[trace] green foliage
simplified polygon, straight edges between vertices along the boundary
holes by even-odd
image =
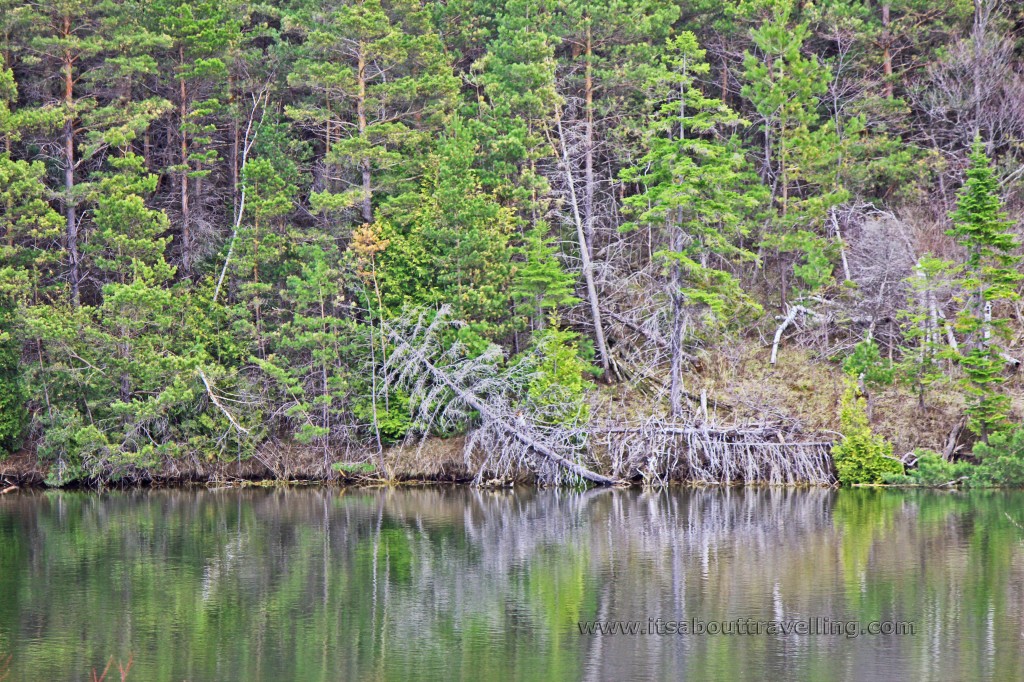
[[[558,250],[553,243],[554,238],[548,235],[548,225],[540,220],[524,236],[522,245],[518,250],[524,261],[516,268],[511,294],[514,299],[521,301],[527,306],[536,327],[543,326],[544,316],[560,306],[572,305],[580,301],[573,293],[575,278],[564,270],[557,256]]]
[[[310,198],[316,211],[337,215],[341,210],[359,205],[363,222],[373,221],[371,202],[374,193],[405,190],[407,177],[417,174],[416,158],[425,152],[432,132],[437,130],[451,108],[458,86],[437,33],[432,29],[426,9],[415,0],[368,0],[352,3],[314,3],[287,17],[287,27],[304,36],[299,56],[288,76],[289,83],[311,95],[286,107],[287,116],[318,134],[325,160],[335,177],[349,182],[330,182]]]
[[[749,340],[766,330],[760,311],[793,302],[821,306],[825,325],[843,324],[872,297],[903,323],[903,343],[891,356],[921,401],[959,363],[970,428],[987,442],[1012,421],[1002,359],[1020,355],[1015,305],[1021,280],[1014,227],[1000,200],[1019,211],[1020,125],[992,109],[995,95],[969,106],[942,84],[974,14],[970,3],[893,0],[884,26],[878,2],[605,0],[449,0],[294,0],[265,3],[206,0],[0,0],[0,447],[11,450],[23,433],[55,469],[53,482],[161,468],[173,459],[243,459],[272,440],[320,450],[326,467],[334,450],[370,440],[395,441],[414,429],[408,402],[378,371],[396,345],[386,330],[396,317],[448,307],[461,324],[442,335],[472,358],[495,346],[531,359],[534,383],[517,399],[536,406],[550,423],[585,423],[593,315],[606,326],[610,381],[629,376],[656,383],[667,369],[673,416],[683,415],[686,373],[706,371],[683,360],[742,331]],[[1005,174],[997,177],[977,142],[953,218],[954,249],[917,225],[923,203],[948,204],[947,180],[962,169],[963,132],[944,130],[952,122],[976,124]],[[950,262],[923,255],[905,286],[861,276],[876,267],[905,268],[903,257],[884,262],[858,221],[878,209],[910,225],[906,253],[941,252]],[[843,364],[860,381],[868,404],[894,371],[867,340]],[[596,289],[596,312],[579,307],[577,227],[586,238]],[[943,313],[954,316],[962,355],[949,350]],[[834,286],[841,255],[856,281]],[[997,71],[984,71],[979,93],[999,88]],[[995,32],[1013,28],[1008,14],[988,25]],[[892,292],[909,291],[902,311]],[[844,331],[823,327],[826,343]]]
[[[956,210],[951,215],[954,225],[948,232],[968,251],[962,277],[958,283],[965,293],[967,306],[957,320],[957,327],[966,337],[967,351],[960,360],[965,377],[961,383],[968,400],[968,427],[987,442],[989,435],[1006,427],[1010,404],[1009,398],[999,392],[999,386],[1004,382],[1002,352],[998,340],[1008,335],[1008,319],[998,314],[999,303],[1019,300],[1017,288],[1024,275],[1016,271],[1020,258],[1015,252],[1018,244],[1010,230],[1011,224],[1002,207],[998,180],[991,168],[980,139],[976,139],[971,154],[971,165],[967,172],[966,182],[959,192]]]
[[[881,436],[873,433],[868,422],[865,402],[858,394],[856,386],[853,382],[848,382],[842,398],[840,410],[840,428],[843,440],[832,448],[832,455],[840,481],[843,485],[883,483],[886,475],[903,473],[903,465],[892,458],[892,445]]]
[[[368,475],[376,472],[376,466],[368,462],[336,462],[331,465],[333,470],[350,475]]]
[[[975,473],[976,467],[968,462],[962,461],[948,461],[939,454],[930,450],[918,449],[915,453],[916,461],[915,468],[910,469],[904,474],[887,474],[883,477],[885,483],[896,485],[903,485],[927,487],[954,485],[959,485],[963,480],[968,479]]]
[[[678,296],[701,312],[704,321],[713,324],[735,318],[738,310],[759,308],[728,269],[707,264],[753,260],[755,255],[737,244],[748,232],[748,220],[765,197],[735,139],[720,139],[711,131],[743,124],[737,115],[719,100],[706,97],[697,86],[697,79],[709,69],[693,33],[686,32],[668,42],[659,67],[648,74],[651,89],[669,98],[651,120],[650,150],[638,166],[622,172],[623,180],[642,182],[646,190],[627,199],[627,205],[637,219],[622,228],[628,232],[645,223],[662,229],[664,244],[657,254],[667,268],[671,296]]]
[[[773,195],[778,213],[774,221],[774,231],[765,236],[764,246],[798,256],[792,270],[805,290],[812,293],[821,290],[831,283],[835,248],[823,228],[828,212],[848,198],[848,192],[837,183],[837,169],[843,163],[845,147],[857,139],[855,133],[842,138],[836,120],[821,120],[820,99],[826,92],[833,75],[828,65],[803,53],[804,44],[809,38],[808,23],[791,23],[791,5],[780,2],[772,11],[772,15],[750,34],[757,50],[745,52],[742,92],[751,102],[761,121],[761,129],[772,153],[771,166],[777,178]]]
[[[24,431],[28,421],[28,412],[26,406],[26,397],[22,384],[20,373],[20,345],[10,332],[4,330],[10,328],[14,316],[12,306],[4,303],[5,299],[0,292],[0,458],[20,447]]]
[[[548,327],[534,334],[534,351],[526,356],[524,360],[532,374],[527,387],[527,402],[537,413],[541,422],[553,425],[582,426],[589,422],[590,412],[586,397],[593,384],[584,378],[584,374],[593,370],[579,355],[577,342],[578,334],[559,328],[556,318]]]
[[[971,485],[982,486],[1024,487],[1024,427],[1018,426],[1010,431],[992,434],[988,443],[977,443],[971,454],[980,460],[971,477]]]
[[[877,343],[869,335],[855,345],[852,353],[846,357],[843,363],[843,370],[849,376],[861,382],[866,389],[873,391],[879,388],[893,383],[895,375],[895,369],[890,361],[882,358]]]
[[[898,369],[901,380],[913,388],[918,395],[920,405],[924,407],[926,390],[932,385],[945,379],[947,375],[941,361],[949,356],[944,340],[945,336],[939,316],[940,298],[946,296],[952,285],[952,281],[960,270],[948,261],[924,254],[914,267],[915,274],[906,281],[911,290],[907,306],[899,315],[904,338],[908,345],[901,349],[903,357]]]
[[[438,143],[436,151],[425,163],[427,172],[421,190],[411,201],[412,206],[389,206],[394,229],[381,231],[389,246],[380,255],[380,286],[384,307],[391,312],[399,312],[407,305],[433,306],[448,302],[457,318],[486,327],[492,335],[500,330],[500,321],[507,317],[509,289],[512,275],[511,251],[508,242],[514,221],[513,215],[483,189],[474,168],[477,144],[469,128],[456,118]]]

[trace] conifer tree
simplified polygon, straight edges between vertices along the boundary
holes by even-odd
[[[26,406],[26,397],[22,384],[20,373],[20,343],[12,332],[14,317],[14,308],[9,297],[0,291],[0,458],[20,447],[21,439],[28,421],[28,412]]]
[[[400,310],[406,301],[423,305],[450,304],[456,318],[476,324],[486,334],[497,334],[508,309],[512,253],[507,243],[514,224],[513,214],[482,188],[474,167],[478,145],[469,128],[456,118],[438,143],[437,150],[426,162],[426,173],[420,194],[412,210],[394,215],[394,226],[400,232],[386,235],[392,246],[380,256],[386,274],[385,305],[392,310]]]
[[[1004,380],[1002,372],[1005,363],[1000,341],[1008,336],[1008,319],[1000,314],[1001,305],[1019,299],[1018,286],[1024,276],[1016,270],[1021,258],[1014,253],[1019,244],[1010,230],[1011,224],[1002,206],[998,180],[991,168],[982,142],[975,138],[965,182],[959,193],[956,210],[950,215],[954,226],[948,231],[966,251],[963,275],[959,282],[965,297],[965,308],[957,320],[957,328],[966,337],[961,364],[965,375],[962,385],[968,401],[968,426],[987,443],[989,435],[1005,427],[1010,405],[1009,397],[998,392]]]
[[[459,86],[425,8],[413,0],[322,0],[290,17],[290,25],[306,35],[302,53],[288,82],[311,93],[309,100],[286,108],[288,116],[315,131],[322,140],[323,177],[312,199],[315,209],[333,211],[357,206],[363,223],[374,222],[373,201],[375,192],[388,188],[402,177],[412,156],[424,152],[431,131],[436,131],[451,107]]]
[[[559,306],[572,305],[581,301],[573,293],[575,278],[564,270],[558,258],[558,249],[553,243],[554,238],[548,235],[549,228],[546,222],[538,221],[524,236],[522,245],[518,249],[524,260],[516,269],[512,291],[512,297],[527,306],[535,329],[543,329],[547,314],[557,311]]]
[[[156,0],[148,6],[151,29],[169,38],[163,51],[163,68],[174,75],[171,82],[164,81],[166,97],[174,106],[173,126],[168,129],[168,147],[174,139],[174,148],[167,150],[170,170],[175,178],[177,250],[184,276],[189,276],[202,251],[196,229],[204,220],[204,202],[209,198],[203,188],[219,156],[215,141],[218,117],[226,105],[228,68],[225,62],[230,44],[237,43],[240,30],[239,20],[230,4],[216,0]]]
[[[802,51],[809,34],[807,23],[791,23],[792,5],[785,2],[776,8],[772,16],[751,34],[757,52],[745,54],[743,95],[750,100],[760,118],[764,149],[762,174],[766,184],[772,188],[777,218],[774,232],[766,236],[765,245],[785,253],[796,253],[799,260],[791,267],[802,288],[813,293],[832,282],[833,245],[823,231],[827,210],[847,199],[847,192],[837,184],[837,164],[840,142],[832,122],[821,120],[818,109],[831,77],[830,69],[813,57],[805,57]],[[782,299],[787,296],[786,269],[788,262],[784,257],[782,261]]]
[[[743,290],[737,278],[721,264],[751,259],[755,256],[736,242],[747,232],[746,218],[758,206],[761,196],[751,172],[735,140],[720,139],[714,132],[742,123],[738,116],[719,100],[706,97],[697,86],[699,76],[709,70],[693,33],[686,32],[668,42],[664,56],[652,76],[652,85],[665,103],[653,119],[650,149],[640,165],[623,174],[626,180],[642,182],[647,190],[627,200],[639,222],[657,225],[661,231],[661,248],[657,254],[667,270],[665,284],[671,310],[671,372],[670,409],[674,417],[682,414],[682,374],[684,347],[695,324],[702,321],[714,325],[736,317],[743,308],[756,309],[757,305]]]
[[[949,355],[945,338],[945,321],[940,317],[941,297],[947,298],[954,279],[959,275],[959,270],[948,261],[926,255],[917,260],[914,274],[907,282],[911,291],[907,305],[901,314],[904,340],[910,345],[901,349],[903,357],[900,367],[902,378],[917,393],[919,407],[924,408],[927,389],[947,376],[943,362]]]

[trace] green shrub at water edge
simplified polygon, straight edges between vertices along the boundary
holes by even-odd
[[[856,385],[850,380],[842,398],[840,414],[840,426],[843,438],[841,442],[833,448],[832,454],[840,482],[844,485],[882,483],[887,475],[903,474],[903,465],[892,457],[892,446],[881,436],[872,432],[867,419],[865,400],[858,395]]]
[[[376,471],[376,466],[369,462],[336,462],[331,465],[332,470],[352,475],[368,475]]]
[[[9,332],[0,331],[0,459],[4,458],[8,453],[17,450],[21,445],[22,437],[28,421],[28,414],[25,404],[25,397],[20,378],[18,363],[20,350],[16,341]],[[0,306],[0,330],[9,325],[13,317],[9,307]]]
[[[916,468],[910,470],[905,474],[889,474],[884,476],[884,482],[890,484],[929,487],[945,486],[951,483],[958,484],[971,477],[975,473],[976,467],[968,462],[961,461],[957,462],[948,461],[939,454],[931,450],[920,449],[915,452],[916,458]]]
[[[971,453],[981,461],[973,468],[970,484],[979,487],[993,486],[1024,487],[1024,426],[1018,426],[1010,432],[995,433],[990,436],[988,444],[978,442]]]

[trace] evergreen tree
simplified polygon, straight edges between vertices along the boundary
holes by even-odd
[[[333,211],[358,206],[363,223],[373,222],[373,194],[393,187],[404,175],[416,172],[408,167],[412,157],[424,151],[432,131],[436,131],[451,107],[459,86],[426,10],[414,0],[358,0],[351,2],[324,0],[291,16],[291,26],[305,35],[303,54],[288,79],[292,85],[308,90],[313,96],[304,103],[287,107],[288,116],[315,131],[322,138],[323,177],[312,199],[315,209]]]
[[[208,193],[203,189],[219,157],[215,136],[219,116],[227,103],[228,66],[225,62],[230,46],[239,40],[240,24],[232,5],[218,0],[154,0],[148,7],[149,24],[153,30],[169,38],[162,53],[162,67],[174,76],[172,82],[164,82],[166,99],[173,103],[174,125],[168,124],[168,148],[173,138],[174,146],[166,150],[169,171],[173,172],[176,196],[177,253],[181,263],[181,274],[189,277],[202,252],[196,229],[206,220]]]
[[[873,417],[874,397],[879,389],[893,383],[895,375],[895,370],[891,361],[882,358],[879,347],[869,333],[863,340],[855,345],[852,353],[846,357],[843,363],[843,368],[846,374],[857,381],[859,391],[866,399],[866,415],[869,423]]]
[[[23,433],[28,422],[28,412],[26,406],[26,397],[22,384],[20,373],[20,344],[10,330],[14,319],[14,307],[7,296],[0,292],[0,458],[20,447]]]
[[[919,407],[924,408],[926,391],[934,384],[944,379],[947,374],[942,362],[948,355],[944,338],[944,323],[939,314],[941,307],[940,296],[947,297],[953,281],[959,274],[959,270],[948,261],[927,255],[919,259],[915,267],[915,273],[907,282],[911,290],[907,306],[901,315],[904,338],[910,345],[901,349],[903,357],[900,367],[903,380],[914,389],[918,396]]]
[[[786,2],[751,35],[757,52],[745,54],[743,95],[750,100],[760,119],[763,138],[765,166],[762,171],[766,183],[772,187],[777,216],[775,232],[766,237],[765,246],[796,254],[800,260],[791,267],[801,286],[812,293],[832,282],[834,246],[824,234],[824,223],[828,210],[846,199],[847,193],[836,182],[840,143],[833,123],[821,120],[818,109],[831,77],[830,69],[813,57],[805,57],[802,51],[809,34],[807,23],[790,23],[791,8]],[[783,267],[781,298],[786,299],[786,273]]]
[[[455,318],[476,324],[478,329],[488,335],[499,334],[508,310],[509,288],[512,272],[509,238],[514,222],[511,212],[483,189],[474,168],[477,144],[468,127],[456,118],[426,164],[427,173],[414,207],[394,215],[394,226],[399,232],[383,234],[392,244],[381,256],[382,269],[386,272],[384,303],[389,310],[399,311],[406,302],[432,306],[443,303],[451,304]]]
[[[706,97],[697,86],[698,78],[709,70],[693,33],[684,33],[670,40],[659,67],[651,76],[660,100],[666,102],[653,119],[650,149],[640,165],[624,174],[626,180],[643,182],[646,191],[627,200],[640,222],[659,226],[663,241],[658,255],[667,270],[666,291],[671,303],[671,382],[670,405],[673,416],[682,415],[682,357],[693,323],[700,321],[713,325],[735,317],[744,307],[755,310],[758,306],[743,290],[737,278],[720,264],[751,259],[755,256],[737,243],[747,230],[747,216],[758,207],[761,195],[736,140],[716,138],[715,131],[742,123],[736,114],[718,100]]]
[[[549,136],[561,99],[556,88],[557,61],[554,54],[560,39],[554,34],[554,19],[550,4],[536,0],[508,0],[496,14],[494,34],[484,55],[471,66],[470,78],[476,95],[466,108],[467,119],[481,145],[481,181],[484,188],[495,192],[500,201],[523,217],[536,218],[543,210],[549,185],[538,169],[538,162],[553,153]]]
[[[534,329],[543,329],[546,316],[552,312],[557,312],[559,306],[572,305],[580,301],[573,293],[575,278],[564,270],[558,258],[558,249],[553,243],[553,238],[547,235],[549,228],[546,222],[539,221],[524,235],[523,244],[518,249],[524,261],[516,268],[512,292],[512,298],[522,301],[528,308]]]
[[[1016,270],[1021,258],[1015,254],[1018,243],[1011,231],[1011,224],[1002,207],[998,180],[991,168],[981,140],[976,138],[972,151],[964,185],[959,193],[956,210],[950,215],[954,226],[948,231],[966,251],[964,275],[959,282],[966,298],[963,313],[957,318],[957,327],[965,337],[965,352],[960,362],[965,375],[962,385],[968,400],[968,426],[987,443],[990,434],[1005,427],[1010,405],[1009,398],[997,391],[1004,380],[1002,372],[1005,363],[999,341],[1008,335],[1008,318],[999,315],[999,305],[1019,299],[1018,286],[1024,276]]]

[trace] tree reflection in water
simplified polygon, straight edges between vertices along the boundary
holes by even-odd
[[[603,679],[724,678],[748,675],[840,679],[1012,679],[1024,668],[1020,636],[1024,628],[1024,493],[949,493],[773,488],[693,490],[489,491],[453,487],[387,490],[315,488],[260,490],[18,493],[0,498],[0,655],[11,655],[11,679],[84,679],[91,667],[135,655],[131,679]],[[576,623],[591,620],[668,620],[803,619],[914,621],[917,635],[849,639],[839,636],[584,636]]]

